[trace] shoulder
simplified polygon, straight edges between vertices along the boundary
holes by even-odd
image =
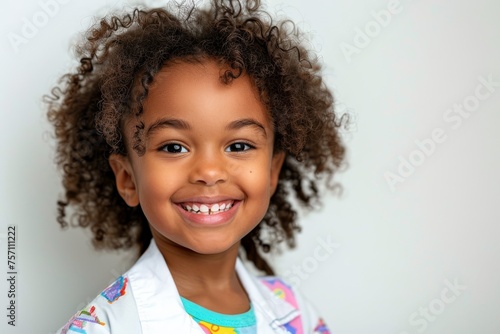
[[[262,277],[257,277],[259,282],[273,292],[275,296],[286,301],[288,303],[300,311],[300,319],[294,320],[295,326],[299,325],[305,329],[303,333],[324,334],[330,334],[330,331],[314,307],[300,292],[300,291],[283,279],[275,276],[266,276]]]
[[[77,333],[96,334],[100,334],[111,333],[111,327],[114,333],[126,332],[141,333],[140,324],[133,294],[127,275],[122,275],[105,289],[90,303],[86,307],[75,314],[56,334],[73,334]]]

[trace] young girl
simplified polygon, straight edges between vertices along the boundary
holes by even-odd
[[[145,333],[329,333],[326,326],[306,300],[283,280],[272,276],[256,278],[249,274],[238,257],[240,251],[260,270],[271,276],[274,272],[262,255],[284,240],[291,247],[299,227],[289,194],[295,194],[296,203],[312,208],[320,198],[319,180],[330,181],[343,160],[344,150],[337,132],[341,122],[333,112],[333,97],[320,78],[319,65],[300,43],[301,36],[286,22],[273,22],[256,0],[246,2],[222,0],[212,2],[210,8],[180,5],[174,9],[135,10],[129,14],[104,19],[90,30],[78,48],[80,64],[75,73],[65,75],[61,86],[54,88],[48,114],[58,140],[57,161],[63,172],[64,199],[58,202],[60,225],[68,226],[67,209],[71,207],[79,225],[91,229],[95,246],[99,248],[124,249],[137,245],[142,256],[131,268],[60,329],[59,333]]]

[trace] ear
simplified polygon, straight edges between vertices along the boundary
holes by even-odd
[[[132,167],[128,158],[128,157],[122,155],[116,154],[111,154],[108,160],[112,170],[113,170],[115,177],[117,189],[120,195],[124,200],[130,207],[136,207],[139,203],[139,199]]]
[[[286,156],[285,152],[281,151],[274,153],[272,158],[271,165],[271,172],[270,185],[271,195],[273,195],[276,190],[279,178],[279,175]]]

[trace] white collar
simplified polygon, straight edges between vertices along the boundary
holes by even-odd
[[[143,334],[149,334],[166,333],[177,330],[182,329],[183,333],[204,334],[202,330],[185,311],[172,276],[165,261],[153,238],[149,247],[127,274],[136,303]],[[239,258],[236,262],[236,271],[243,286],[248,294],[256,312],[257,328],[258,333],[287,333],[278,327],[290,321],[299,315],[299,311],[287,302],[277,297],[257,279],[250,275]]]

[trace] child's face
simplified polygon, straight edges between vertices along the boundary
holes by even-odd
[[[110,162],[116,176],[118,190],[129,206],[140,205],[151,226],[156,242],[171,247],[181,246],[201,254],[221,253],[238,244],[240,240],[260,222],[267,210],[270,198],[275,190],[284,157],[283,153],[273,154],[274,135],[268,114],[248,76],[242,76],[228,85],[222,84],[219,78],[224,68],[219,67],[214,61],[206,61],[201,64],[183,63],[170,64],[157,75],[144,104],[143,120],[145,125],[145,155],[139,156],[130,148],[130,144],[135,124],[133,119],[126,127],[126,139],[130,153],[127,157],[111,155]]]

